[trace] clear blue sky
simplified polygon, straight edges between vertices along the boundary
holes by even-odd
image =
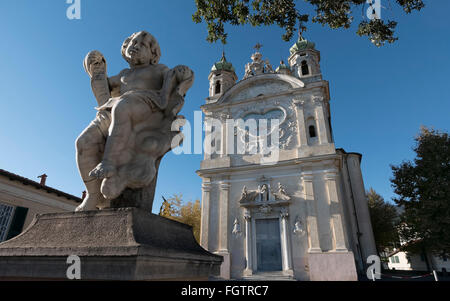
[[[82,20],[67,20],[66,15],[66,0],[1,0],[0,7],[1,45],[0,50],[0,168],[37,180],[37,176],[43,173],[48,175],[48,185],[79,196],[84,188],[76,167],[74,140],[95,116],[95,101],[91,93],[89,79],[82,68],[82,61],[87,52],[94,49],[100,50],[107,58],[109,75],[114,75],[127,66],[120,54],[121,44],[128,35],[139,30],[148,30],[159,40],[163,54],[160,62],[172,67],[181,63],[190,66],[196,72],[196,82],[188,94],[182,114],[190,120],[208,95],[208,75],[212,64],[220,58],[223,45],[206,43],[206,24],[194,24],[190,18],[195,9],[194,0],[145,1],[141,0],[82,0]],[[450,1],[426,1],[427,6],[422,12],[405,15],[385,0],[382,18],[394,18],[399,22],[397,33],[400,39],[397,43],[380,48],[373,47],[367,39],[358,37],[354,27],[349,30],[333,30],[313,24],[306,34],[307,38],[314,41],[321,52],[323,77],[330,82],[332,121],[336,146],[351,152],[363,153],[362,167],[366,188],[372,187],[388,200],[393,196],[389,180],[392,174],[389,165],[413,158],[413,139],[422,124],[448,131],[450,123],[450,100],[448,89],[450,82]],[[225,48],[228,60],[232,62],[241,79],[254,46],[258,42],[264,45],[262,52],[275,66],[282,59],[286,60],[293,40],[288,43],[281,40],[282,31],[275,27],[256,28],[246,27],[228,27],[229,40]],[[201,155],[177,155],[169,154],[164,159],[160,169],[154,211],[159,209],[162,194],[167,197],[175,193],[182,193],[186,201],[201,198],[201,180],[194,172],[199,168]],[[362,18],[361,12],[357,11],[356,22]]]

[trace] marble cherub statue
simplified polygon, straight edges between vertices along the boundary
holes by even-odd
[[[184,117],[177,115],[184,104],[184,96],[193,83],[194,73],[187,67],[181,65],[171,69],[160,63],[161,51],[158,42],[151,34],[145,31],[140,31],[127,38],[122,46],[122,55],[130,67],[123,70],[116,76],[108,77],[106,71],[106,62],[101,52],[93,51],[85,57],[84,66],[91,79],[91,86],[98,103],[96,117],[77,139],[76,143],[78,168],[86,187],[87,193],[82,203],[76,210],[81,211],[109,207],[111,201],[119,196],[126,188],[137,189],[149,186],[155,179],[161,158],[172,149],[172,138],[180,132],[170,131],[173,120]]]

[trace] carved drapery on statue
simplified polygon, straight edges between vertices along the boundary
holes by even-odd
[[[81,176],[86,185],[87,195],[76,211],[91,210],[96,208],[138,207],[151,211],[159,166],[164,155],[178,145],[172,145],[173,137],[182,134],[178,131],[172,131],[172,122],[185,117],[177,115],[183,106],[186,92],[193,85],[194,73],[187,66],[178,66],[172,69],[158,63],[161,53],[158,42],[150,33],[142,31],[130,36],[122,45],[122,55],[131,67],[123,70],[116,76],[108,77],[106,71],[106,61],[100,52],[94,50],[88,54],[84,62],[85,69],[91,78],[91,86],[98,103],[96,118],[77,139],[77,161]]]

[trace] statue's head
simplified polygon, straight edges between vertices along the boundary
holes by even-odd
[[[141,31],[133,34],[125,40],[122,46],[122,55],[127,62],[132,66],[139,66],[153,64],[157,64],[159,61],[161,56],[161,52],[159,44],[155,38],[149,33],[145,31]]]

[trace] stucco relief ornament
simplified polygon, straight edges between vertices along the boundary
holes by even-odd
[[[312,103],[315,105],[320,105],[322,102],[323,104],[324,98],[323,96],[318,96],[316,95],[312,97]]]
[[[242,235],[240,224],[237,218],[235,218],[233,226],[232,234],[238,237]]]
[[[171,131],[171,125],[177,119],[184,119],[178,114],[183,106],[185,94],[194,82],[194,73],[186,66],[181,65],[171,69],[159,62],[161,51],[157,40],[148,32],[140,31],[127,38],[122,45],[122,56],[128,62],[130,67],[123,70],[116,76],[108,77],[106,70],[106,60],[99,51],[89,52],[84,61],[84,68],[91,78],[91,86],[98,103],[96,119],[81,133],[76,142],[77,154],[77,164],[82,178],[86,186],[87,194],[82,203],[76,210],[81,211],[110,207],[139,207],[151,211],[155,190],[157,173],[162,157],[174,147],[171,143],[174,136],[180,135],[180,131]]]
[[[307,101],[306,99],[302,98],[300,99],[294,99],[293,102],[293,106],[294,108],[292,109],[295,109],[294,105],[295,106],[302,106],[306,105]]]
[[[259,195],[259,191],[249,191],[245,185],[242,190],[241,197],[239,201],[240,203],[244,203],[251,202],[255,201]]]
[[[296,141],[295,137],[298,130],[297,126],[297,122],[293,120],[289,120],[281,125],[280,128],[280,142],[279,144],[281,149],[287,149]]]
[[[251,56],[252,62],[246,64],[245,66],[245,70],[244,79],[246,79],[252,76],[260,75],[266,73],[274,73],[273,68],[270,64],[269,60],[267,58],[265,61],[262,59],[262,55],[259,51],[262,47],[262,45],[258,43],[254,48],[256,49],[256,52]]]
[[[247,209],[246,209],[243,216],[245,221],[249,222],[251,219],[251,215],[249,210]]]
[[[297,216],[295,220],[294,225],[293,233],[299,235],[303,235],[305,232],[303,228],[302,222],[301,221],[299,217]]]
[[[244,185],[242,190],[242,194],[241,199],[243,199],[247,198],[248,194],[248,191],[246,186]]]
[[[259,209],[260,212],[267,215],[271,213],[272,212],[272,208],[271,206],[266,204],[266,205],[261,206]]]
[[[278,183],[278,188],[277,192],[274,192],[273,195],[275,198],[275,200],[288,201],[292,200],[290,199],[292,198],[288,195],[287,194],[284,188],[281,183]]]
[[[281,208],[280,212],[280,216],[283,220],[284,219],[288,218],[289,214],[288,209],[283,207],[284,208]]]

